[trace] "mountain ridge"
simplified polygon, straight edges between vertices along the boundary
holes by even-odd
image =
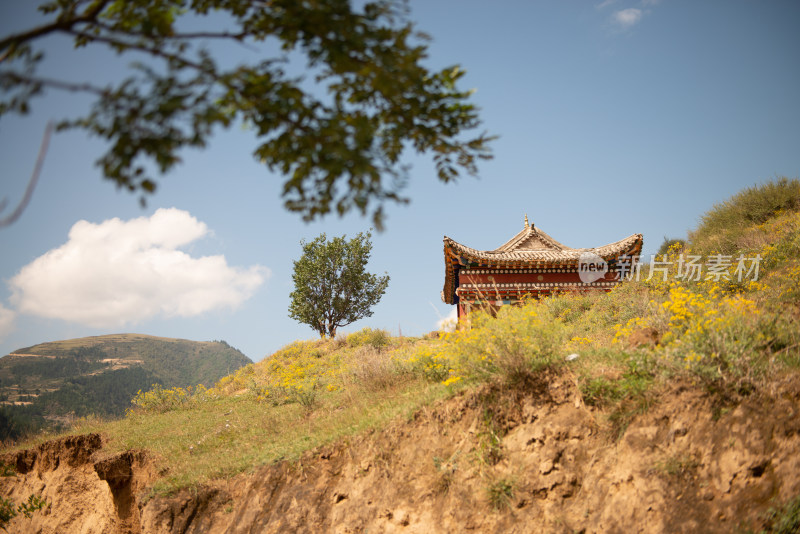
[[[122,333],[46,342],[17,349],[0,359],[0,439],[13,439],[42,428],[56,428],[77,418],[92,415],[103,417],[120,417],[130,405],[130,400],[140,390],[145,390],[156,384],[169,388],[202,384],[209,386],[224,376],[252,362],[248,357],[224,341],[196,341],[134,333]]]

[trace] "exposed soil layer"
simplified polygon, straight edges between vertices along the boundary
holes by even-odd
[[[139,504],[158,474],[145,453],[140,451],[130,451],[110,456],[103,453],[101,435],[91,434],[68,437],[44,443],[33,449],[0,456],[0,462],[16,467],[17,475],[0,479],[0,495],[17,503],[24,502],[31,493],[43,497],[51,506],[35,513],[30,519],[19,516],[10,522],[7,528],[8,532],[55,533],[138,533],[142,531],[140,519]]]
[[[604,419],[583,404],[572,379],[566,375],[543,374],[515,388],[487,386],[418,411],[410,420],[398,421],[381,430],[309,452],[296,462],[281,462],[217,483],[168,497],[142,499],[157,473],[144,452],[130,452],[103,458],[99,436],[69,437],[5,458],[18,467],[18,477],[0,480],[0,495],[19,501],[39,492],[53,505],[30,519],[14,519],[11,532],[155,533],[372,532],[625,532],[725,532],[757,527],[766,509],[800,494],[800,419],[798,415],[800,385],[790,382],[777,386],[770,396],[753,394],[721,410],[715,398],[693,386],[677,384],[661,393],[645,413],[635,417],[621,434],[596,421]]]

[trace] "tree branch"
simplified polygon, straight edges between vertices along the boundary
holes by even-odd
[[[60,17],[54,22],[37,27],[24,32],[8,36],[0,41],[0,50],[8,48],[12,49],[17,45],[24,42],[30,41],[53,32],[68,31],[76,24],[95,21],[98,14],[103,10],[110,0],[98,0],[94,5],[89,7],[83,14],[75,18],[62,19]],[[5,53],[0,58],[0,62],[7,57],[9,53]]]
[[[200,39],[204,38],[219,39],[233,39],[239,41],[243,40],[249,33],[243,31],[238,33],[222,32],[200,32],[174,33],[170,35],[158,35],[158,39],[169,39],[173,40],[188,39]],[[110,33],[115,33],[130,36],[141,36],[135,32],[124,31],[102,22],[94,22],[94,26]]]
[[[50,138],[53,128],[53,124],[51,120],[46,126],[36,163],[31,177],[26,188],[24,195],[18,206],[7,216],[0,219],[0,228],[8,226],[14,223],[21,215],[30,201],[34,190],[38,181],[41,170],[48,147]],[[5,206],[7,201],[5,198],[0,204],[0,212]]]
[[[134,43],[130,43],[107,36],[94,35],[74,30],[67,30],[66,33],[78,37],[82,37],[92,41],[104,43],[113,47],[117,46],[142,52],[170,61],[176,61],[182,64],[182,65],[213,76],[218,79],[215,72],[210,71],[201,64],[194,62],[176,54],[167,53],[156,47],[149,47],[142,44]]]
[[[26,76],[13,72],[0,73],[0,79],[6,78],[15,83],[22,85],[40,85],[73,92],[87,92],[96,94],[99,96],[104,96],[108,94],[108,89],[104,89],[87,83],[72,83],[54,79],[46,78],[39,78]]]

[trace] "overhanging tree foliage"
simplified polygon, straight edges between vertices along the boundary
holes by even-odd
[[[371,308],[378,303],[388,286],[389,276],[377,276],[366,271],[372,247],[369,232],[359,234],[349,242],[343,235],[328,241],[324,233],[309,243],[302,240],[303,255],[294,264],[293,278],[295,289],[290,296],[289,314],[294,319],[310,326],[322,336],[334,337],[338,328],[373,315]]]
[[[177,164],[182,147],[205,147],[214,129],[240,120],[251,126],[259,141],[254,157],[287,176],[283,189],[284,206],[310,220],[332,211],[342,214],[354,208],[373,217],[379,228],[385,200],[407,202],[400,194],[407,175],[400,158],[405,149],[432,154],[440,181],[449,182],[465,171],[475,175],[477,159],[490,157],[486,133],[464,139],[464,133],[480,125],[476,107],[468,101],[471,92],[455,88],[464,71],[457,66],[432,73],[423,64],[426,54],[425,36],[414,31],[400,0],[375,0],[356,10],[345,0],[52,0],[38,8],[49,20],[40,26],[0,39],[0,116],[8,112],[28,113],[31,99],[47,89],[86,92],[97,97],[88,115],[61,121],[57,128],[82,128],[109,141],[109,150],[97,161],[105,177],[134,192],[153,193],[157,183],[147,170],[153,163],[162,174]],[[53,33],[71,36],[76,47],[100,46],[147,61],[130,64],[131,75],[114,86],[49,78],[37,71],[43,53],[37,48],[41,39]],[[282,53],[253,64],[224,65],[218,48],[205,43],[232,42],[258,47],[265,41],[279,42]],[[328,94],[322,98],[308,90],[309,83],[284,71],[290,53],[305,59],[307,71]],[[204,22],[210,30],[193,29]]]

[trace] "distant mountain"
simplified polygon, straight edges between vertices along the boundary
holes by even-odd
[[[65,423],[74,418],[93,414],[104,417],[119,417],[123,414],[138,391],[148,389],[154,384],[170,387],[202,384],[210,386],[223,377],[252,362],[248,357],[223,341],[200,342],[135,334],[117,334],[45,343],[16,350],[0,359],[0,440],[14,438],[24,433]]]

